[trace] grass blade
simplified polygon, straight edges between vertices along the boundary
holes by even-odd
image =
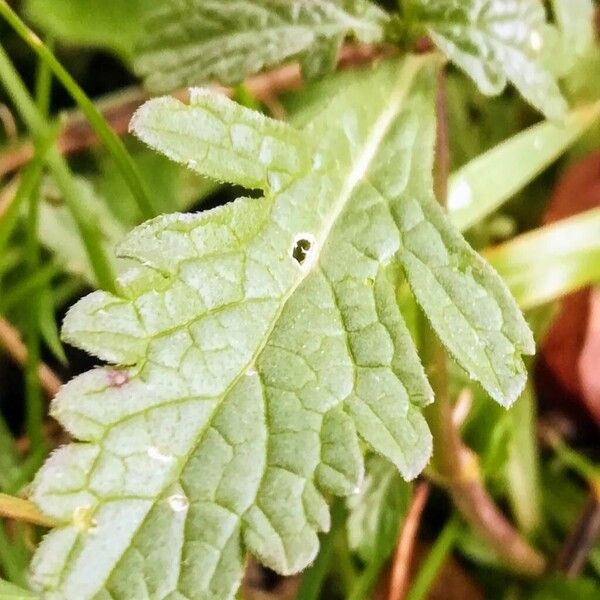
[[[486,251],[484,255],[491,263],[503,278],[522,308],[529,309],[553,300],[591,283],[600,281],[600,207],[538,229],[517,237],[506,243]]]
[[[91,218],[85,206],[81,201],[79,191],[73,176],[66,161],[55,149],[51,149],[48,154],[47,163],[60,189],[77,225],[91,263],[98,285],[109,292],[114,290],[114,276],[111,264],[103,248],[101,236],[97,223]],[[35,138],[40,139],[48,135],[48,126],[31,97],[4,49],[0,45],[0,80],[4,85],[23,119]]]
[[[459,229],[464,231],[496,210],[546,168],[573,144],[600,116],[600,102],[573,111],[562,126],[547,121],[533,126],[500,144],[471,161],[452,175],[449,181],[448,206],[452,220]]]
[[[128,153],[122,141],[110,128],[101,114],[82,89],[56,58],[52,52],[40,39],[19,17],[9,6],[5,0],[0,0],[0,13],[15,31],[51,70],[79,106],[98,135],[103,141],[129,186],[143,215],[147,218],[156,216],[144,184],[131,157]]]
[[[18,221],[23,204],[33,193],[40,179],[47,156],[56,138],[58,131],[58,127],[52,127],[40,142],[32,160],[25,170],[13,199],[0,221],[0,253],[2,253],[10,236],[12,233]]]

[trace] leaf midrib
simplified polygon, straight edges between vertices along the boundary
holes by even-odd
[[[419,59],[404,62],[396,83],[389,96],[387,108],[381,112],[374,124],[360,154],[354,161],[345,185],[336,202],[330,216],[321,231],[320,237],[313,250],[316,254],[313,265],[317,266],[323,246],[357,186],[366,175],[382,142],[399,112],[412,86],[412,82],[424,63],[429,60],[426,56]],[[178,468],[174,476],[150,502],[147,512],[138,525],[132,532],[129,544],[116,560],[94,594],[99,593],[106,585],[135,537],[146,522],[157,500],[168,486],[180,480],[183,472],[202,440],[204,433],[210,426],[223,401],[254,365],[266,346],[289,300],[305,279],[313,272],[313,267],[304,271],[299,271],[294,283],[282,298],[278,309],[273,317],[271,324],[248,362],[220,395],[220,400],[203,427],[199,432],[195,442],[190,449],[180,460]],[[92,473],[102,453],[101,449],[91,466],[89,473]],[[257,491],[261,489],[265,474],[265,469],[257,486]],[[80,542],[80,536],[68,554],[73,553]],[[69,570],[65,569],[60,583],[64,583],[64,574]]]

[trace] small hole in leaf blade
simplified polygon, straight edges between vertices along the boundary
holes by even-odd
[[[294,247],[292,251],[292,256],[299,265],[303,265],[309,253],[312,246],[312,242],[308,239],[304,238],[300,238],[296,240]]]

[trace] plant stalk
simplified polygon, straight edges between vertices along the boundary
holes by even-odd
[[[423,337],[423,359],[428,368],[428,376],[435,393],[435,402],[424,411],[433,437],[433,452],[432,465],[438,475],[437,479],[448,491],[456,508],[471,527],[490,547],[504,564],[515,572],[528,576],[535,577],[542,574],[546,566],[545,558],[531,546],[508,520],[485,489],[476,457],[463,443],[453,420],[453,407],[449,392],[446,354],[434,332],[429,329]],[[435,182],[435,190],[440,203],[446,203],[449,155],[447,133],[445,75],[441,72],[437,99],[438,127],[436,155],[437,168]]]
[[[388,600],[404,600],[408,591],[410,582],[410,570],[421,519],[430,491],[430,486],[428,482],[420,482],[415,488],[410,508],[404,521],[396,549],[391,571]]]

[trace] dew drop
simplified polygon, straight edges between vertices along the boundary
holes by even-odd
[[[273,155],[273,150],[269,143],[263,142],[259,155],[259,160],[262,164],[267,165],[271,164],[274,158]]]
[[[172,462],[174,460],[173,456],[166,454],[162,453],[158,448],[154,446],[147,447],[147,455],[152,459],[165,464]]]
[[[313,158],[313,165],[312,165],[314,170],[318,170],[322,165],[323,161],[322,156],[320,153],[316,153]]]
[[[192,159],[190,159],[186,164],[187,167],[192,170],[196,170],[198,167],[198,163],[196,160]]]
[[[533,141],[533,146],[535,150],[541,150],[543,146],[543,142],[541,138],[540,137],[536,137]]]
[[[89,505],[83,505],[75,508],[73,512],[73,524],[76,529],[83,532],[94,533],[98,528],[97,522],[92,515],[92,507]]]
[[[268,183],[270,187],[273,192],[278,192],[283,188],[284,184],[284,178],[282,174],[273,171],[269,171],[267,175]]]
[[[189,502],[186,496],[179,494],[174,494],[168,498],[168,502],[171,509],[175,512],[183,512],[187,510],[189,506]]]
[[[469,183],[465,179],[461,179],[451,186],[448,198],[447,206],[450,211],[458,210],[470,205],[473,200],[473,191]]]
[[[534,52],[538,52],[542,50],[543,44],[543,38],[540,32],[534,29],[529,36],[529,43],[531,48]]]

